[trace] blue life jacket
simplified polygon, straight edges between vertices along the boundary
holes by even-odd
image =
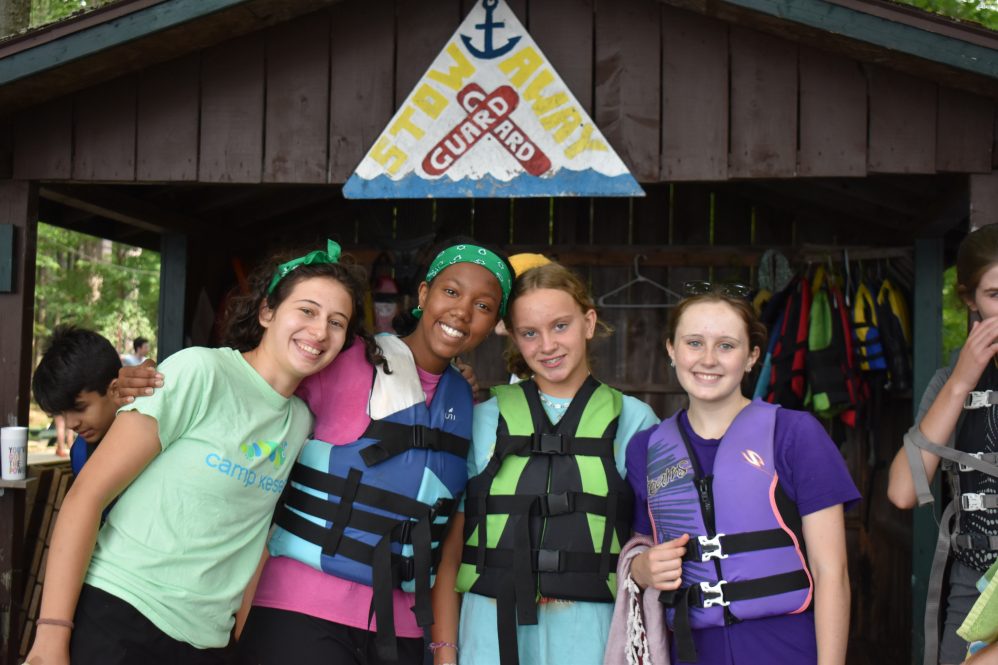
[[[363,435],[353,443],[337,446],[316,439],[307,442],[290,475],[291,486],[276,516],[277,528],[269,543],[270,555],[291,557],[326,573],[373,587],[373,609],[378,628],[377,646],[383,658],[394,660],[395,642],[392,589],[400,587],[416,594],[414,612],[421,627],[434,622],[428,594],[447,520],[453,514],[467,483],[467,456],[470,444],[473,402],[468,382],[450,366],[441,377],[431,403],[427,405],[411,353],[402,340],[388,335],[376,337],[389,364],[391,375],[377,367],[368,408],[371,421]]]
[[[674,592],[663,592],[659,598],[666,606],[667,624],[676,632],[679,661],[697,662],[690,629],[725,626],[739,621],[802,612],[811,606],[813,585],[806,563],[800,517],[794,504],[782,493],[775,467],[774,438],[777,406],[756,400],[747,405],[736,417],[720,442],[711,475],[705,477],[676,415],[661,423],[650,437],[647,455],[648,504],[656,543],[666,542],[687,533],[691,535],[682,566],[682,587]]]

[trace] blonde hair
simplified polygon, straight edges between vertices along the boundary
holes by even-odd
[[[513,305],[518,298],[538,289],[549,289],[561,291],[570,295],[583,313],[592,310],[596,310],[596,306],[587,286],[577,274],[558,263],[551,262],[546,264],[530,268],[517,277],[513,284],[509,299],[509,304],[504,322],[511,334],[504,353],[508,371],[522,378],[530,375],[531,371],[512,339],[515,328],[512,318]],[[612,327],[597,319],[596,336],[601,337],[607,336],[613,332]],[[587,352],[587,362],[592,368],[592,361]]]

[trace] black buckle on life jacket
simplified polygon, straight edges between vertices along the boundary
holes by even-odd
[[[424,427],[420,425],[416,425],[411,428],[411,448],[418,449],[427,448],[428,446],[424,436]]]
[[[561,515],[574,512],[575,498],[574,494],[567,492],[552,494],[547,494],[540,497],[540,515],[545,517]]]
[[[537,551],[537,572],[545,572],[549,573],[556,572],[564,572],[564,562],[559,550],[541,549]]]
[[[415,578],[414,561],[412,557],[403,557],[398,560],[397,569],[400,583],[412,580]]]
[[[552,455],[564,453],[564,439],[562,434],[552,433],[541,433],[533,435],[531,445],[531,452],[538,454]]]
[[[410,520],[406,520],[401,522],[398,528],[399,532],[396,542],[403,544],[411,544],[411,532],[416,523],[416,522]]]

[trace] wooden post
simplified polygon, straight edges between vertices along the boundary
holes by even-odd
[[[12,261],[11,291],[0,293],[0,425],[17,424],[27,425],[30,373],[37,228],[37,189],[34,184],[23,181],[0,181],[0,224],[13,225],[12,242],[0,243],[0,250],[5,258]]]
[[[159,309],[158,314],[158,362],[184,348],[184,330],[187,262],[187,236],[183,234],[168,233],[163,235],[161,243],[161,263]]]
[[[917,412],[921,396],[935,371],[941,364],[942,332],[942,299],[943,241],[940,237],[915,240],[915,250],[914,323],[913,417]],[[912,663],[916,665],[922,662],[927,585],[938,532],[937,521],[941,496],[938,476],[932,485],[936,500],[932,505],[913,509],[912,561]]]
[[[37,189],[32,182],[6,180],[0,182],[0,224],[12,225],[14,233],[3,236],[7,239],[0,243],[0,263],[6,262],[12,265],[9,291],[0,292],[0,425],[15,424],[27,425],[29,396],[37,224]],[[0,665],[13,665],[16,661],[20,641],[17,628],[19,608],[14,601],[22,597],[22,551],[24,507],[23,491],[10,488],[0,488],[0,571]]]
[[[992,172],[991,174],[970,176],[970,230],[974,230],[984,225],[998,222],[998,172]]]

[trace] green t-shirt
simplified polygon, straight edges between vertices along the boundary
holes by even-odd
[[[140,398],[121,410],[134,410],[157,419],[162,451],[119,497],[98,537],[86,583],[100,588],[132,605],[170,637],[203,649],[226,646],[243,591],[259,560],[274,509],[294,461],[312,429],[312,416],[301,399],[280,396],[234,349],[190,348],[173,355],[160,366],[165,386],[150,397]]]

